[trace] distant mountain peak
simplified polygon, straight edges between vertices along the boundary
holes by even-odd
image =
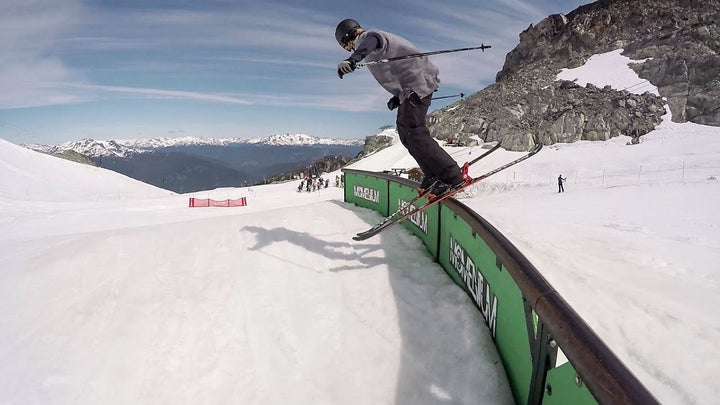
[[[89,157],[104,156],[112,156],[125,157],[133,153],[139,153],[141,151],[132,146],[124,145],[120,142],[112,140],[107,141],[103,140],[96,140],[89,138],[85,138],[80,140],[67,142],[59,145],[45,145],[39,144],[23,145],[27,148],[49,154],[55,154],[67,151],[72,151]]]
[[[363,145],[363,139],[357,139],[318,138],[306,134],[278,134],[267,137],[247,139],[239,138],[215,138],[193,137],[188,136],[176,138],[159,137],[147,139],[99,140],[87,138],[76,141],[67,142],[57,146],[49,145],[24,145],[29,148],[47,153],[55,153],[70,150],[91,157],[110,156],[125,157],[130,154],[145,153],[162,148],[184,146],[225,146],[235,144],[263,144],[273,146],[300,146],[323,145]]]
[[[350,140],[346,139],[326,138],[321,138],[315,137],[305,134],[278,134],[267,137],[251,139],[244,141],[248,143],[260,143],[270,145],[283,146],[304,145],[327,144],[359,145],[363,143],[363,141],[359,139],[354,139]]]

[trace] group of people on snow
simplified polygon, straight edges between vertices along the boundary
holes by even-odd
[[[304,188],[308,192],[315,191],[323,188],[327,188],[329,184],[329,180],[325,180],[321,177],[314,179],[308,176],[306,176],[300,183],[298,187],[298,192],[302,192]]]
[[[321,176],[315,179],[310,176],[305,176],[298,186],[297,191],[300,192],[304,190],[308,192],[313,192],[319,190],[323,188],[328,188],[330,183],[330,179],[323,179]],[[335,181],[336,187],[340,187],[342,179],[341,175],[337,175]]]

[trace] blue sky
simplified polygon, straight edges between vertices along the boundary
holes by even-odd
[[[506,55],[519,42],[519,33],[552,13],[568,13],[587,1],[461,0],[448,2],[417,0],[347,2],[322,0],[296,1],[255,1],[52,0],[22,1],[0,0],[0,137],[15,143],[58,143],[85,138],[116,139],[189,136],[227,138],[267,136],[280,133],[302,133],[323,137],[360,138],[377,133],[379,126],[394,125],[395,114],[384,107],[389,96],[364,68],[338,80],[336,64],[349,55],[334,40],[334,28],[343,18],[353,18],[366,28],[375,28],[400,34],[425,51],[490,44],[493,49],[432,56],[432,60],[440,69],[441,88],[435,95],[471,94],[493,83]],[[431,111],[458,100],[451,99],[434,101]]]

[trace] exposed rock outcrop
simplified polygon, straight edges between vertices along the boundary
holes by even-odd
[[[507,55],[503,69],[497,74],[496,83],[461,101],[433,113],[429,118],[431,133],[441,140],[453,136],[469,138],[475,136],[487,141],[503,140],[505,147],[514,150],[527,150],[535,141],[548,144],[581,140],[603,140],[620,135],[630,135],[636,140],[659,124],[667,102],[674,121],[720,126],[720,0],[602,0],[580,7],[566,15],[552,15],[521,32],[519,45]],[[639,95],[613,88],[581,87],[573,83],[555,80],[561,69],[582,66],[590,56],[611,51],[624,48],[624,56],[643,61],[630,65],[640,77],[658,88],[660,97],[649,93]]]
[[[383,135],[374,135],[366,137],[363,151],[361,153],[358,157],[362,157],[367,156],[378,151],[387,147],[391,146],[393,142],[393,138],[389,136]]]

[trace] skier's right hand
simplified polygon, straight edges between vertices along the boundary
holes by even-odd
[[[349,58],[342,61],[338,64],[338,70],[337,72],[340,79],[342,79],[344,74],[347,74],[353,72],[356,68],[356,62],[353,58]]]

